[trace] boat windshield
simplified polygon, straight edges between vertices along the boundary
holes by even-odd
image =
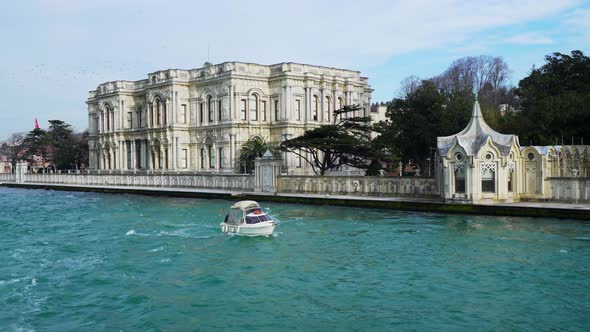
[[[258,215],[250,214],[246,216],[246,223],[249,224],[255,224],[257,223],[271,220],[267,215],[263,214]]]

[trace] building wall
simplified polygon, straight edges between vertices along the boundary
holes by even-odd
[[[164,169],[185,172],[203,171],[219,173],[239,173],[238,159],[241,146],[255,135],[276,143],[301,135],[304,131],[332,121],[332,111],[345,105],[360,104],[362,115],[368,115],[371,95],[368,79],[360,76],[361,72],[293,63],[282,63],[268,66],[241,62],[227,62],[216,65],[205,64],[203,68],[187,70],[171,69],[148,74],[148,79],[137,81],[118,81],[101,84],[88,97],[90,169]],[[283,162],[290,174],[305,174],[309,172],[304,161],[299,161],[293,154],[284,154]]]
[[[0,173],[12,173],[12,165],[10,162],[6,161],[1,161],[0,159]]]

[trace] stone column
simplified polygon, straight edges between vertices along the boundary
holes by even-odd
[[[319,123],[323,123],[325,120],[325,111],[326,113],[325,104],[325,95],[324,90],[322,87],[320,90],[320,102],[318,106],[318,113],[320,113],[317,118]]]
[[[234,104],[235,106],[233,110],[233,118],[235,121],[239,121],[240,119],[240,114],[239,114],[241,106],[239,99],[239,94],[235,92],[235,86],[234,88],[234,97],[233,95],[234,100]]]
[[[146,163],[146,169],[149,170],[153,170],[152,159],[152,148],[150,142],[149,144],[149,140],[147,140],[145,141],[146,147],[145,153]]]
[[[235,172],[235,166],[236,168],[235,161],[235,134],[230,134],[230,138],[229,157],[230,168]]]
[[[171,104],[169,97],[165,100],[166,116],[165,121],[166,125],[170,125],[172,120],[172,111],[170,106]]]
[[[283,98],[281,98],[281,111],[279,115],[279,116],[282,122],[288,118],[284,115],[287,114],[287,99],[288,89],[286,85],[283,88]]]
[[[228,119],[231,120],[233,119],[232,112],[233,108],[232,105],[233,87],[231,84],[228,87],[228,92],[229,90],[228,97]]]
[[[174,137],[173,140],[173,159],[172,166],[174,170],[177,170],[178,154],[178,142],[179,138],[178,137]]]

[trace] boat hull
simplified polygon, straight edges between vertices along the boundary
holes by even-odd
[[[244,224],[239,226],[226,224],[227,223],[220,223],[221,229],[224,233],[236,234],[243,236],[268,236],[272,234],[277,223],[273,221],[267,222],[262,222],[255,224]]]

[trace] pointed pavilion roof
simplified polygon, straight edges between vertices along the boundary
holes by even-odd
[[[448,152],[456,143],[462,147],[468,156],[473,156],[477,155],[482,146],[490,139],[493,143],[500,151],[502,155],[508,155],[510,151],[511,147],[514,141],[518,146],[518,137],[515,135],[502,134],[495,131],[485,122],[476,96],[473,108],[470,122],[465,129],[455,135],[443,137],[437,137],[437,148],[440,156],[446,156]]]

